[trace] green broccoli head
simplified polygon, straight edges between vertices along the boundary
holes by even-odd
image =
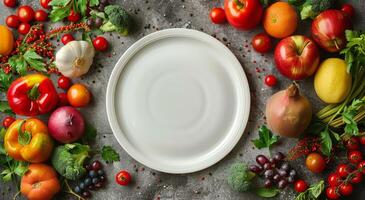
[[[302,6],[300,13],[302,21],[303,20],[309,18],[313,19],[323,11],[331,8],[332,6],[333,8],[334,0],[307,0]]]
[[[72,180],[76,180],[80,178],[86,173],[86,169],[84,167],[84,162],[87,157],[89,157],[90,148],[88,145],[84,145],[77,143],[73,143],[75,144],[67,144],[62,146],[58,146],[54,151],[53,155],[52,156],[52,164],[56,171],[61,175],[67,179]]]
[[[231,187],[234,190],[240,192],[244,192],[250,189],[251,184],[252,180],[255,176],[255,174],[251,172],[245,164],[241,163],[236,163],[231,166],[228,178],[228,183]]]
[[[107,16],[108,20],[107,22],[102,25],[100,29],[104,31],[105,32],[110,32],[115,31],[121,34],[122,35],[128,35],[131,23],[131,18],[129,14],[121,7],[118,5],[110,5],[105,7],[104,11]]]

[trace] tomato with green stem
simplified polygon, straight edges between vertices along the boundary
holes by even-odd
[[[124,170],[120,171],[120,172],[116,174],[116,182],[120,185],[124,186],[128,185],[131,181],[131,175],[129,174],[130,173]]]
[[[336,170],[337,174],[341,177],[347,177],[352,171],[350,167],[348,165],[344,164],[341,164],[337,166]]]
[[[359,148],[359,139],[356,137],[351,137],[350,139],[345,142],[345,145],[348,150],[358,150]]]
[[[327,198],[332,199],[330,200],[335,200],[340,198],[340,195],[337,193],[336,188],[337,187],[328,187],[326,190],[326,194]]]
[[[73,10],[71,10],[70,13],[67,18],[69,20],[67,21],[74,22],[78,22],[81,18],[80,14],[76,12]]]
[[[352,184],[348,183],[345,183],[340,185],[339,190],[340,194],[344,196],[348,196],[352,194],[353,190],[353,188]]]
[[[350,4],[346,3],[342,5],[341,10],[342,11],[348,15],[348,16],[352,18],[355,14],[355,10],[353,6]]]
[[[364,175],[365,173],[365,161],[361,161],[358,165],[358,170],[360,170]]]
[[[30,30],[31,27],[30,24],[26,23],[21,23],[18,28],[18,33],[23,34],[21,35],[26,35]]]
[[[355,164],[360,163],[363,159],[362,153],[361,152],[357,150],[352,150],[354,151],[350,151],[348,154],[348,158],[349,162]]]
[[[343,181],[340,175],[336,173],[332,173],[328,176],[327,181],[329,185],[334,187],[339,186],[342,182]]]
[[[363,179],[362,173],[360,172],[356,172],[352,178],[351,179],[351,183],[356,184],[361,183]]]

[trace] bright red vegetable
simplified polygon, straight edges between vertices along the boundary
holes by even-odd
[[[303,180],[298,180],[294,183],[294,187],[295,191],[298,191],[296,192],[301,193],[307,190],[308,188],[308,184]]]
[[[61,39],[61,42],[65,45],[69,42],[74,40],[74,37],[70,34],[64,34]]]
[[[272,42],[270,36],[265,33],[260,33],[256,35],[253,38],[251,43],[256,52],[262,53],[266,53],[270,51],[272,48]]]
[[[77,22],[79,21],[81,17],[79,13],[78,13],[73,10],[71,10],[69,16],[67,17],[68,21],[73,22]]]
[[[32,21],[34,17],[35,12],[34,12],[33,8],[27,5],[22,5],[24,6],[20,6],[17,11],[17,14],[21,22],[27,23],[28,22]]]
[[[8,27],[14,28],[18,28],[20,23],[19,18],[15,15],[11,15],[6,18],[6,23]]]
[[[341,195],[346,196],[347,196],[351,195],[353,191],[353,186],[349,183],[345,183],[347,184],[341,184],[339,188],[339,191]]]
[[[306,159],[306,165],[309,170],[314,173],[320,173],[325,169],[326,165],[324,158],[319,154],[317,153],[312,153],[308,155]]]
[[[120,185],[124,186],[128,185],[131,181],[131,177],[129,173],[126,171],[123,170],[119,172],[116,176],[116,182]]]
[[[340,195],[337,193],[336,188],[337,187],[328,187],[326,190],[326,194],[327,198],[332,199],[330,200],[335,200],[340,198]]]
[[[30,30],[31,27],[29,23],[21,23],[18,28],[18,33],[23,34],[21,35],[26,35]]]
[[[107,40],[103,37],[101,36],[96,37],[93,41],[93,45],[95,49],[99,51],[103,51],[107,50],[109,45]]]
[[[64,76],[60,76],[58,80],[58,87],[62,89],[66,90],[70,88],[72,84],[72,80],[69,78]]]
[[[48,13],[43,10],[37,10],[35,13],[35,17],[34,17],[36,21],[41,22],[47,21],[48,17]]]
[[[327,180],[329,185],[334,187],[339,186],[342,182],[342,180],[339,174],[335,173],[331,173],[328,177]]]
[[[68,106],[69,104],[67,97],[67,93],[60,93],[58,94],[59,102],[58,106]]]
[[[5,6],[12,8],[16,7],[17,1],[15,0],[4,0],[3,2]]]
[[[352,171],[348,165],[344,164],[341,164],[337,166],[336,170],[337,174],[341,177],[347,177],[351,171]]]
[[[52,1],[50,0],[40,0],[40,5],[45,9],[49,9],[50,8],[49,3]]]
[[[348,16],[352,18],[355,14],[355,10],[353,6],[350,4],[346,3],[342,5],[341,10],[347,14]]]
[[[358,165],[358,169],[361,170],[362,173],[365,174],[365,161],[361,161]]]
[[[363,176],[361,172],[356,172],[358,173],[355,173],[354,177],[351,178],[351,183],[356,184],[361,183],[363,179]]]
[[[3,123],[4,128],[8,128],[16,119],[14,117],[8,116],[4,118],[2,123]]]
[[[365,145],[365,136],[360,136],[359,139],[360,143],[363,145]]]
[[[265,84],[270,87],[272,87],[276,85],[277,83],[277,78],[273,75],[267,75],[265,78]]]
[[[350,151],[348,154],[348,158],[349,162],[355,164],[360,163],[363,159],[362,153],[360,151],[354,150],[355,151]]]
[[[32,116],[43,114],[47,113],[51,111],[57,106],[58,102],[58,95],[54,86],[51,80],[47,77],[43,75],[39,74],[31,74],[19,78],[14,81],[10,86],[7,93],[7,97],[9,105],[14,112],[19,115]]]
[[[359,141],[357,137],[351,137],[347,142],[346,140],[345,145],[348,150],[358,150],[359,148]]]
[[[255,28],[260,22],[262,17],[263,12],[263,8],[259,0],[225,0],[224,7],[224,8],[228,22],[234,27],[239,29],[248,30]]]
[[[226,15],[224,10],[225,9],[216,7],[212,9],[210,13],[210,18],[213,23],[218,24],[222,24],[226,22]]]

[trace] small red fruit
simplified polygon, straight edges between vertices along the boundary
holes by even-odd
[[[307,190],[308,188],[308,184],[303,180],[297,180],[294,185],[294,189],[299,193],[301,193]]]
[[[273,75],[267,75],[265,78],[265,84],[270,87],[272,87],[276,85],[277,83],[277,78]]]
[[[337,193],[336,188],[337,187],[328,187],[326,190],[326,194],[327,198],[332,199],[330,200],[335,200],[340,198],[340,195]]]
[[[345,145],[348,150],[358,150],[359,148],[359,139],[356,137],[351,137],[350,139],[345,142]]]
[[[49,3],[52,1],[50,0],[40,0],[40,5],[45,9],[49,9],[50,8]]]
[[[109,45],[107,40],[103,37],[101,36],[96,37],[93,41],[93,45],[95,49],[99,51],[103,51],[107,50]]]
[[[65,76],[61,76],[60,78],[59,76],[58,83],[58,87],[65,90],[69,89],[71,87],[72,83],[71,79]]]
[[[117,174],[116,175],[116,182],[120,185],[124,186],[128,185],[131,181],[131,177],[129,173],[126,171],[123,170],[121,171]]]
[[[341,10],[347,14],[348,16],[352,18],[355,14],[355,12],[354,7],[350,4],[346,3],[342,5]]]
[[[365,161],[361,161],[358,165],[358,170],[361,170],[362,173],[365,174]]]
[[[211,21],[215,24],[222,24],[226,22],[226,15],[224,10],[225,9],[216,7],[214,8],[210,11],[210,17]]]
[[[21,23],[18,28],[18,33],[25,35],[28,33],[31,27],[30,24],[26,23]]]
[[[70,105],[68,101],[67,94],[65,93],[59,93],[58,96],[59,100],[58,104],[61,108],[61,106],[66,106]]]
[[[43,10],[37,10],[35,13],[35,20],[39,22],[42,22],[47,21],[48,17],[48,13]]]
[[[365,136],[360,136],[359,139],[360,143],[363,145],[365,145]]]
[[[71,10],[69,16],[67,17],[68,21],[73,22],[77,22],[79,21],[81,17],[79,13],[77,13],[73,10]]]
[[[17,14],[21,22],[25,22],[24,23],[32,21],[34,17],[34,12],[33,8],[27,5],[23,5],[25,6],[20,6],[17,11]]]
[[[356,172],[354,176],[351,180],[351,183],[356,184],[361,183],[363,179],[362,173],[361,172],[357,172],[357,174]]]
[[[272,48],[272,43],[271,39],[269,35],[265,33],[260,33],[256,35],[255,35],[252,40],[251,43],[256,52],[262,53],[266,53],[270,51]]]
[[[17,1],[15,0],[3,0],[4,5],[8,7],[12,8],[16,7]]]
[[[14,28],[18,28],[18,27],[20,23],[19,18],[15,15],[11,15],[6,18],[6,23],[8,27]]]
[[[4,118],[2,123],[3,123],[4,128],[8,128],[15,120],[16,119],[10,116],[8,116]]]
[[[348,165],[344,164],[339,164],[341,165],[338,165],[336,170],[337,174],[341,177],[347,177],[350,172],[351,174],[351,170],[352,171]]]
[[[335,173],[331,173],[328,177],[327,180],[329,185],[333,187],[339,186],[342,182],[342,180],[339,174]]]
[[[74,40],[74,37],[70,34],[64,34],[61,39],[61,42],[65,45],[69,42]]]
[[[339,191],[341,195],[345,196],[349,196],[353,191],[353,186],[351,184],[347,183],[348,184],[343,184],[339,187]]]
[[[348,154],[348,158],[349,162],[355,164],[360,163],[363,159],[362,153],[360,151],[356,150],[352,151],[351,150]]]

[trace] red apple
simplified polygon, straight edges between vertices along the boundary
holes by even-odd
[[[317,44],[324,49],[329,52],[339,52],[345,47],[347,42],[345,36],[345,30],[352,29],[352,23],[349,17],[342,11],[338,10],[334,10],[330,9],[332,10],[327,10],[321,13],[313,20],[312,25],[311,32],[312,30],[312,36],[314,40]]]
[[[279,42],[275,50],[274,57],[277,69],[285,76],[293,80],[298,80],[303,79],[312,75],[316,70],[318,66],[320,59],[319,51],[317,46],[312,40],[305,36],[300,35],[296,35],[285,38]]]

